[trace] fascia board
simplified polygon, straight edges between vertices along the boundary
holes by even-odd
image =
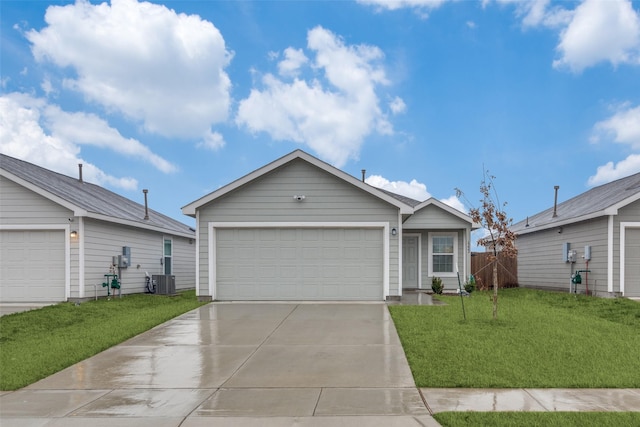
[[[186,232],[182,232],[150,224],[144,224],[139,222],[118,218],[111,217],[106,215],[94,213],[88,213],[86,217],[106,222],[123,225],[129,226],[135,228],[144,229],[148,230],[162,233],[170,235],[178,236],[195,239],[195,232],[191,233]]]
[[[517,235],[522,235],[555,228],[572,224],[604,216],[608,216],[604,210],[589,214],[564,220],[546,224],[539,226],[531,225],[525,229],[516,232]]]
[[[0,169],[0,175],[16,183],[41,196],[74,212],[74,216],[87,216],[87,211],[80,207],[43,189],[40,187],[13,174],[3,169]]]

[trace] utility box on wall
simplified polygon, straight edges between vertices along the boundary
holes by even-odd
[[[131,248],[127,246],[123,246],[122,249],[122,258],[124,258],[127,265],[128,266],[132,265],[131,264]]]
[[[168,295],[172,295],[176,293],[175,282],[175,275],[153,275],[152,278],[156,283],[156,294]]]
[[[570,247],[570,243],[566,242],[564,244],[563,242],[563,247],[562,251],[563,255],[563,262],[569,262],[569,255]]]

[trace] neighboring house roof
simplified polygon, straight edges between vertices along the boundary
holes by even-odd
[[[70,177],[0,153],[0,175],[5,177],[73,211],[75,216],[95,218],[100,220],[128,225],[188,237],[195,237],[195,232],[189,226],[153,210],[148,210],[149,219],[145,220],[145,206],[140,204],[99,186]]]
[[[640,172],[633,175],[593,188],[579,195],[557,205],[555,218],[553,214],[554,208],[552,207],[513,225],[510,229],[519,234],[524,234],[573,223],[603,216],[616,215],[619,209],[635,201],[640,200]]]
[[[397,198],[350,175],[316,158],[301,150],[296,150],[256,170],[209,194],[183,207],[182,210],[184,214],[195,217],[196,209],[272,171],[296,159],[301,159],[361,189],[386,202],[399,208],[402,214],[408,214],[413,213],[412,207],[401,201]]]

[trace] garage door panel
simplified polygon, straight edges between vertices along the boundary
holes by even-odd
[[[222,300],[264,299],[285,300],[362,300],[380,300],[382,296],[383,242],[382,229],[317,228],[263,229],[221,229],[216,229],[217,299]],[[248,253],[252,250],[259,256],[250,259],[245,256],[235,258],[233,254]],[[237,273],[241,264],[245,265],[242,275]],[[238,236],[235,241],[229,236]]]
[[[640,228],[627,228],[625,234],[625,273],[624,284],[625,288],[624,295],[630,297],[640,297]]]
[[[32,230],[2,230],[0,234],[0,301],[5,302],[51,302],[62,301],[66,300],[65,289],[66,276],[65,243],[64,231]]]

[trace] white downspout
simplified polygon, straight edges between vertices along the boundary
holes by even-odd
[[[79,236],[78,271],[79,269],[78,278],[79,294],[79,298],[85,298],[85,236],[84,217],[78,217],[78,232]]]

